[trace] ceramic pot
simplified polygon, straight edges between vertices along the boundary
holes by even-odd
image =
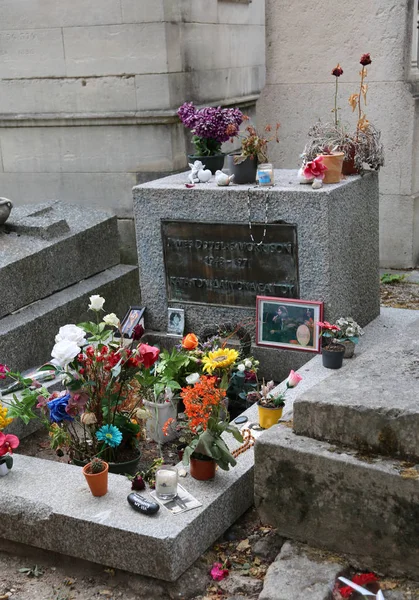
[[[213,176],[217,170],[222,170],[224,164],[225,154],[216,154],[218,155],[208,156],[188,155],[188,162],[193,163],[198,160],[202,162],[206,169],[210,170]]]
[[[323,182],[325,184],[340,183],[342,176],[342,169],[343,165],[344,153],[342,152],[337,152],[330,155],[319,155],[323,158],[323,163],[327,168]]]
[[[342,344],[334,344],[332,351],[327,347],[322,348],[322,363],[325,368],[334,369],[338,369],[342,367],[345,348]]]
[[[283,411],[283,407],[273,408],[262,406],[258,403],[258,408],[259,424],[263,429],[267,429],[278,423],[278,421],[282,416]]]
[[[192,456],[190,458],[190,475],[194,478],[203,481],[213,479],[215,476],[216,468],[216,464],[215,460],[209,458],[207,459],[196,458]]]
[[[151,417],[147,419],[146,424],[147,436],[156,442],[162,444],[171,441],[176,438],[176,431],[169,431],[169,435],[165,436],[162,430],[164,425],[169,418],[176,420],[177,416],[177,408],[176,404],[170,402],[156,403],[144,400],[143,404],[151,414]]]
[[[11,455],[7,454],[1,458],[4,459],[4,463],[3,460],[0,464],[0,477],[4,477],[5,476],[9,473],[12,468],[13,464],[13,459]]]
[[[89,463],[83,467],[83,473],[89,486],[92,495],[96,497],[100,497],[106,495],[108,488],[108,471],[109,467],[108,463],[105,463],[105,468],[102,472],[93,474],[86,472],[90,464]]]
[[[138,464],[140,457],[140,453],[138,453],[138,456],[132,460],[118,463],[114,463],[112,462],[108,463],[109,472],[115,474],[122,474],[135,475],[138,470]],[[83,467],[87,465],[87,460],[83,461],[73,458],[72,463],[77,466]]]
[[[350,340],[346,340],[340,342],[345,348],[344,357],[342,358],[352,358],[354,354],[355,350],[355,343]]]
[[[235,184],[242,184],[255,183],[256,179],[257,169],[258,163],[256,158],[247,157],[244,161],[239,164],[234,164],[234,157],[239,155],[239,153],[227,155],[226,160],[226,168],[229,170],[230,174],[234,175],[234,180],[233,180]]]

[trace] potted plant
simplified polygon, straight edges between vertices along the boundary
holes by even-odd
[[[108,488],[108,475],[109,465],[99,457],[94,457],[88,464],[83,467],[83,473],[93,496],[100,497],[106,495]]]
[[[339,326],[332,324],[326,321],[315,324],[320,327],[320,335],[325,343],[325,344],[322,348],[322,362],[324,367],[332,369],[338,369],[342,367],[345,348],[343,344],[339,343],[340,331],[341,331]]]
[[[59,452],[66,451],[73,463],[83,466],[94,456],[103,453],[103,458],[107,460],[111,472],[127,473],[136,471],[139,458],[138,439],[145,428],[144,411],[141,398],[138,394],[139,384],[136,376],[143,371],[149,372],[159,356],[159,349],[142,343],[134,347],[135,342],[140,339],[144,330],[141,326],[136,326],[130,346],[125,344],[118,318],[112,313],[100,318],[105,300],[99,296],[91,296],[89,308],[96,314],[96,322],[83,323],[78,326],[70,324],[60,328],[52,354],[53,360],[45,368],[54,369],[57,376],[62,377],[66,390],[52,394],[45,388],[33,389],[33,381],[24,378],[18,373],[7,372],[9,376],[21,382],[24,389],[20,399],[15,396],[8,406],[8,417],[21,418],[26,424],[33,418],[39,418],[34,409],[41,409],[41,418],[49,431],[52,448]],[[119,330],[119,338],[114,337],[115,329]]]
[[[259,420],[259,424],[263,429],[267,429],[278,423],[279,420],[282,416],[283,408],[285,404],[285,394],[288,389],[296,387],[302,378],[300,374],[291,370],[287,379],[285,382],[285,389],[276,395],[272,396],[272,392],[275,387],[275,383],[271,381],[266,384],[263,382],[257,398]],[[251,392],[252,396],[255,392]]]
[[[234,176],[234,183],[241,184],[252,183],[256,181],[257,167],[259,163],[269,163],[268,152],[268,143],[274,140],[279,143],[278,135],[279,123],[277,123],[274,136],[268,138],[258,133],[254,126],[248,125],[245,130],[245,135],[237,134],[241,139],[241,152],[237,152],[227,155],[227,167]],[[272,131],[272,126],[267,125],[264,130],[267,134]],[[242,120],[248,121],[249,117],[245,115]]]
[[[217,377],[209,376],[202,376],[200,380],[192,386],[183,388],[181,394],[185,407],[185,414],[188,421],[188,426],[192,436],[192,440],[184,450],[183,462],[186,466],[190,462],[190,475],[196,479],[203,480],[213,479],[217,465],[224,470],[229,470],[229,466],[235,466],[236,462],[222,437],[223,433],[231,433],[237,441],[242,442],[243,438],[240,432],[235,426],[230,424],[224,402],[226,394],[225,389],[217,387]]]
[[[339,117],[338,96],[339,77],[343,74],[343,70],[339,64],[332,70],[332,75],[336,78],[333,110],[334,116],[333,123],[328,122],[324,123],[320,121],[310,128],[308,135],[309,140],[305,147],[303,154],[304,166],[321,154],[325,147],[332,148],[344,153],[342,171],[345,176],[357,173],[363,175],[367,169],[378,171],[384,164],[384,153],[380,131],[373,126],[367,119],[363,108],[366,104],[368,87],[365,81],[367,74],[366,67],[372,63],[370,54],[362,54],[360,61],[361,66],[359,91],[349,96],[349,103],[353,111],[357,111],[358,117],[355,133],[351,131],[351,127],[347,124],[342,122]],[[328,182],[327,178],[323,181]]]
[[[337,319],[335,323],[340,329],[340,332],[338,337],[339,343],[344,345],[345,349],[344,358],[350,358],[354,356],[355,346],[358,342],[360,336],[364,334],[363,329],[350,317],[346,318],[340,317],[342,318]]]
[[[18,437],[12,434],[5,434],[0,431],[0,477],[7,475],[12,468],[13,464],[13,456],[12,458],[13,450],[19,446],[19,441]],[[1,424],[1,411],[0,413],[0,426]]]
[[[239,109],[235,108],[207,107],[198,109],[191,103],[184,103],[178,110],[178,116],[186,128],[190,129],[193,135],[192,142],[195,148],[195,154],[188,156],[188,161],[192,163],[197,160],[201,160],[207,169],[211,170],[212,174],[223,168],[225,155],[221,152],[221,144],[236,136],[239,130],[239,127],[243,120],[243,115]]]

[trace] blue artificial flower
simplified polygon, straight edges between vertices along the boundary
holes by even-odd
[[[70,399],[70,394],[66,394],[65,396],[60,396],[46,403],[48,407],[50,414],[50,421],[54,423],[59,423],[65,420],[73,421],[73,418],[66,411],[67,406]]]
[[[116,447],[121,443],[122,439],[122,434],[120,430],[116,426],[112,425],[103,425],[96,433],[97,439],[112,447]]]

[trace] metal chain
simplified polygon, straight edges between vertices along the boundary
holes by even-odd
[[[249,230],[251,241],[258,246],[262,245],[265,239],[267,230],[268,216],[268,196],[266,193],[265,206],[264,229],[262,239],[260,242],[256,242],[253,235],[252,228],[251,216],[250,197],[250,193],[251,189],[260,189],[260,186],[253,186],[253,188],[248,187],[247,194],[247,199],[248,221]],[[269,186],[269,189],[271,189],[275,186]]]

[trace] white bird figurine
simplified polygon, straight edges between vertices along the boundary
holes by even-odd
[[[5,223],[9,216],[13,206],[12,202],[8,199],[3,197],[0,197],[0,225],[2,225]]]
[[[230,175],[230,176],[220,170],[217,170],[215,174],[215,180],[218,186],[228,186],[234,179],[234,175]]]

